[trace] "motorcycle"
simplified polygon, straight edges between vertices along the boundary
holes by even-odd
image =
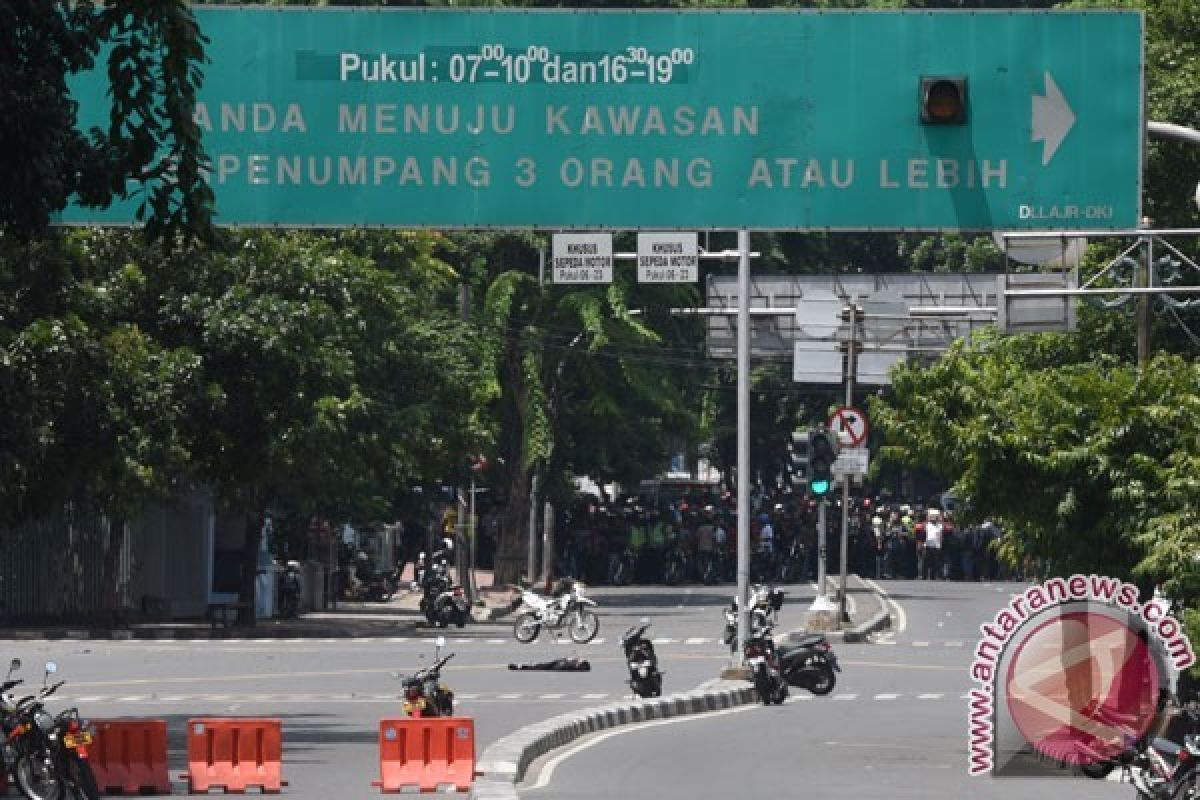
[[[286,563],[285,569],[280,578],[280,596],[279,611],[282,618],[289,619],[297,617],[300,612],[302,593],[299,562],[291,560]]]
[[[749,589],[749,603],[751,610],[750,631],[765,627],[773,627],[777,622],[777,613],[782,607],[786,591],[781,589],[775,589],[763,584],[754,584]],[[737,619],[739,604],[736,595],[730,606],[724,611],[725,623],[722,640],[730,649],[731,653],[736,651]]]
[[[840,672],[840,666],[830,644],[823,634],[813,634],[802,637],[796,644],[777,651],[782,673],[787,683],[793,686],[806,689],[816,695],[825,695],[830,693],[836,685],[836,672]]]
[[[643,621],[640,627],[632,627],[623,634],[621,642],[625,655],[629,672],[628,684],[636,696],[644,698],[661,696],[663,674],[659,671],[657,658],[652,642],[644,635],[650,623]]]
[[[608,584],[615,586],[624,586],[629,584],[632,579],[635,561],[633,551],[627,547],[619,553],[610,555],[610,560],[608,576]]]
[[[686,581],[691,568],[689,555],[681,548],[676,546],[667,551],[664,567],[663,581],[666,585],[673,586]]]
[[[519,642],[530,643],[537,638],[543,627],[553,630],[561,630],[565,625],[572,640],[580,645],[589,642],[597,635],[599,627],[598,616],[590,609],[597,604],[585,596],[583,584],[567,579],[559,582],[552,599],[545,598],[525,588],[521,596],[522,607],[528,609],[518,615],[514,623],[514,636]]]
[[[446,627],[452,623],[460,628],[464,627],[470,619],[470,605],[462,586],[454,583],[449,576],[448,561],[439,553],[434,554],[433,559],[426,563],[424,552],[418,557],[422,565],[418,573],[419,580],[411,584],[412,591],[422,591],[419,609],[425,616],[429,625],[439,627]]]
[[[434,664],[411,675],[403,678],[403,709],[405,714],[412,717],[444,717],[453,716],[454,692],[441,682],[441,669],[456,655],[452,653],[443,658],[439,658]],[[445,640],[439,636],[436,644],[435,657],[439,656]]]
[[[782,704],[789,694],[788,684],[781,672],[779,660],[771,634],[772,630],[771,626],[755,627],[746,640],[743,652],[743,663],[751,669],[754,686],[760,700],[765,705]]]
[[[44,701],[66,682],[46,685],[46,680],[58,671],[55,662],[48,662],[45,667],[43,687],[37,694],[16,699],[7,692],[21,682],[9,679],[1,685],[3,693],[0,704],[3,713],[4,749],[5,764],[22,792],[30,800],[98,800],[100,795],[94,774],[88,761],[88,746],[93,742],[93,734],[80,718],[76,708],[69,708],[53,716],[44,709]],[[21,666],[18,658],[10,663],[9,675]]]
[[[799,576],[805,562],[805,553],[803,545],[795,536],[786,550],[781,554],[778,567],[778,579],[780,583],[787,584],[795,582]]]
[[[1194,706],[1180,710],[1180,714],[1188,730],[1180,744],[1164,738],[1147,735],[1130,743],[1127,749],[1115,757],[1080,767],[1082,774],[1095,779],[1104,779],[1115,769],[1120,768],[1123,774],[1122,781],[1133,784],[1139,800],[1194,800],[1200,796],[1200,733],[1200,713]]]

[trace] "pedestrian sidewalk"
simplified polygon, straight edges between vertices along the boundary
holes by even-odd
[[[185,640],[339,638],[388,637],[404,635],[426,627],[426,622],[419,610],[420,593],[411,591],[406,580],[399,592],[387,603],[338,602],[335,608],[311,611],[293,619],[260,618],[253,627],[236,624],[225,626],[202,619],[179,619],[161,622],[133,623],[117,627],[102,627],[91,625],[40,625],[0,627],[0,640]],[[490,624],[511,609],[515,595],[505,587],[492,587],[491,571],[476,570],[476,583],[480,588],[478,600],[471,613],[476,624]]]

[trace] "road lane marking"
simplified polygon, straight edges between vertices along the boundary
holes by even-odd
[[[857,699],[858,695],[856,694],[838,694],[833,697],[834,700],[847,701],[851,701]]]
[[[567,696],[563,693],[550,693],[548,694],[542,694],[538,696],[538,699],[546,700],[553,699],[561,699]]]
[[[949,641],[945,642],[945,647],[963,647],[965,642],[960,641]]]
[[[926,693],[918,695],[918,699],[926,700],[927,699],[940,699],[945,695],[942,693]]]
[[[874,696],[874,700],[896,700],[899,696],[898,694],[890,693],[885,693],[883,694],[878,694]]]
[[[502,694],[498,695],[498,699],[505,700],[510,700],[521,699],[524,695],[521,693],[511,693],[509,694]]]
[[[591,694],[586,694],[582,695],[582,699],[589,700],[595,700],[607,698],[609,696],[608,693],[593,693]]]
[[[926,641],[914,641],[911,646],[918,647],[928,647],[930,643]]]

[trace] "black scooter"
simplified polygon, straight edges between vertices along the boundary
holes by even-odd
[[[803,637],[796,643],[777,651],[782,674],[788,684],[805,689],[816,695],[825,695],[830,693],[836,685],[836,672],[840,672],[838,660],[825,636],[821,634],[811,634]]]
[[[644,635],[650,624],[644,623],[638,627],[630,628],[622,637],[622,643],[629,671],[629,679],[628,684],[636,696],[644,698],[662,696],[662,674],[659,670],[657,658],[652,642]]]

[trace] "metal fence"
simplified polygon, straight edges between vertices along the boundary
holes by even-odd
[[[82,512],[69,505],[57,513],[8,530],[0,531],[0,619],[5,624],[48,622],[83,622],[97,619],[103,606],[103,556],[108,537],[108,521],[99,515]]]

